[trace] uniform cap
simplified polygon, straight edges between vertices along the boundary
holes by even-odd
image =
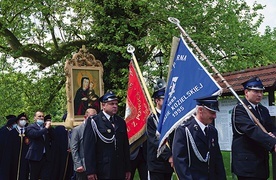
[[[26,113],[22,112],[24,113],[22,113],[17,116],[17,120],[22,119],[20,118],[24,117],[28,120]]]
[[[160,89],[154,92],[152,96],[152,98],[156,99],[159,98],[164,98],[165,94],[165,88],[161,88],[163,89]]]
[[[99,98],[100,102],[104,103],[115,100],[118,100],[117,96],[111,91],[107,91],[109,92],[106,92],[103,96]]]
[[[204,97],[195,99],[197,103],[197,105],[206,107],[208,109],[212,111],[218,112],[219,110],[218,103],[218,99],[217,101],[218,96],[207,96],[209,97]]]
[[[7,121],[6,125],[9,126],[13,125],[15,122],[16,124],[17,118],[16,116],[11,118]]]
[[[50,116],[49,114],[45,116],[44,119],[45,123],[47,121],[51,121],[52,117],[51,119],[51,114]]]
[[[242,84],[245,90],[246,89],[260,90],[264,90],[265,89],[263,85],[261,80],[257,77],[254,77],[252,78],[247,81],[246,81],[243,83]]]
[[[6,118],[8,120],[11,118],[15,118],[17,116],[13,115],[7,115]]]

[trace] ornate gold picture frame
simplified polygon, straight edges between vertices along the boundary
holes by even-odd
[[[101,108],[100,105],[99,99],[103,94],[104,90],[103,77],[103,67],[100,61],[95,59],[94,55],[88,53],[84,46],[77,52],[79,53],[74,54],[72,60],[67,60],[65,65],[66,81],[67,106],[67,117],[65,122],[65,126],[69,126],[70,127],[75,126],[81,123],[84,119],[84,113],[87,108],[94,108],[99,112]]]

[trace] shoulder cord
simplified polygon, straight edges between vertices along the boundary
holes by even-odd
[[[158,114],[152,114],[153,121],[155,125],[156,129],[156,131],[155,135],[159,141],[160,138],[160,134],[157,129],[159,121],[159,119],[157,115]]]
[[[209,159],[209,151],[207,152],[206,157],[204,160],[198,149],[196,146],[196,144],[188,128],[189,127],[185,127],[187,140],[188,151],[189,157],[189,168],[191,164],[190,152],[189,143],[188,141],[190,140],[193,150],[196,156],[199,160],[199,161],[203,162],[207,162]]]
[[[159,119],[157,115],[158,114],[152,114],[153,116],[152,115],[154,123],[156,127],[158,127]]]
[[[245,134],[241,132],[236,128],[235,121],[235,114],[237,105],[236,105],[233,110],[233,115],[232,116],[233,120],[233,124],[232,124],[235,130],[238,134],[242,135]],[[249,114],[248,113],[248,115],[249,115]]]
[[[189,167],[191,166],[191,162],[190,151],[190,147],[189,143],[188,134],[186,129],[187,127],[185,129],[186,133],[187,147],[188,153]]]
[[[115,136],[114,134],[111,138],[107,138],[100,133],[97,127],[97,125],[94,120],[95,119],[91,119],[91,122],[92,128],[95,134],[95,132],[96,132],[98,136],[103,142],[108,143],[113,143],[115,141],[116,144]]]

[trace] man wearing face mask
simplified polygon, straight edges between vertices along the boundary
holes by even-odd
[[[16,127],[12,130],[11,130],[9,135],[8,138],[9,139],[6,148],[8,150],[5,156],[9,157],[8,165],[6,170],[9,175],[9,179],[16,179],[23,180],[28,179],[29,175],[29,167],[28,162],[25,158],[26,155],[28,150],[29,144],[29,140],[25,135],[25,127],[28,121],[27,115],[24,113],[22,113],[17,116],[16,121]]]
[[[53,129],[51,126],[51,121],[46,121],[44,124],[44,115],[42,111],[37,111],[34,116],[34,123],[29,125],[26,129],[25,133],[26,135],[30,140],[29,148],[25,158],[29,160],[30,174],[30,180],[45,179],[50,179],[50,173],[51,165],[50,163],[52,159],[51,150],[51,141],[53,138]]]

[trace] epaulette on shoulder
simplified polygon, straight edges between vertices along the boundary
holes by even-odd
[[[92,118],[95,122],[99,120],[100,119],[100,115],[98,114],[91,116],[91,120]],[[103,116],[104,118],[106,117],[104,116]]]
[[[181,126],[186,126],[187,125],[187,121],[183,121],[180,125]]]
[[[95,117],[98,115],[96,114],[94,115],[92,115],[88,117],[88,120],[95,119]]]

